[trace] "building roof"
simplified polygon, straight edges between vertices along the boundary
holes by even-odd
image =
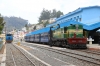
[[[98,7],[96,8],[100,8],[100,6],[90,6],[88,7],[83,7],[79,8],[72,12],[70,12],[67,14],[56,19],[56,21],[61,20],[61,19],[69,16],[75,14],[84,10],[85,9],[94,8]]]
[[[100,28],[100,22],[94,23],[96,24],[88,25],[84,24],[80,22],[76,22],[76,21],[71,20],[69,21],[64,21],[64,22],[59,24],[60,26],[60,28],[62,28],[66,26],[67,27],[71,25],[72,24],[73,25],[78,24],[83,26],[83,29],[88,30],[92,30]],[[40,29],[29,33],[25,35],[27,36],[35,34],[38,34],[48,32],[50,31],[50,27],[47,27]],[[51,30],[56,30],[59,26],[56,27]]]

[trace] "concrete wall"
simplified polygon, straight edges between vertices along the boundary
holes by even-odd
[[[79,18],[83,17],[82,16],[82,12],[77,12],[79,13],[76,13],[72,15],[71,15],[59,20],[59,21],[56,22],[59,23],[66,21],[73,20],[80,22]]]
[[[88,9],[84,9],[82,13],[82,23],[88,24],[88,25],[98,22],[100,22],[100,8],[90,8]]]

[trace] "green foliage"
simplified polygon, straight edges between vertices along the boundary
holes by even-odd
[[[36,26],[35,25],[33,29],[36,30]]]
[[[56,18],[54,17],[59,18],[62,14],[63,16],[63,12],[59,11],[56,11],[54,8],[51,14],[51,18]]]
[[[57,17],[57,12],[54,8],[51,14],[51,18],[53,18]]]
[[[28,30],[29,29],[28,24],[25,24],[26,30]]]
[[[1,34],[4,27],[4,26],[5,23],[3,18],[0,13],[0,34]]]
[[[61,16],[59,15],[63,15],[63,12],[59,11],[56,11],[56,9],[53,9],[52,11],[44,9],[43,10],[41,13],[40,17],[39,18],[39,22],[42,22],[42,20],[49,20],[51,18],[57,18]]]
[[[40,21],[44,20],[50,19],[50,14],[51,12],[47,10],[43,9],[43,12],[42,10],[41,14],[39,18],[39,22],[42,22]]]
[[[49,25],[49,23],[48,19],[44,24],[44,26],[45,28],[48,23]]]
[[[63,16],[63,12],[59,11],[58,10],[56,17],[59,18],[62,14]]]

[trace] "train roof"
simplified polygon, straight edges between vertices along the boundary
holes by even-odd
[[[44,28],[37,30],[31,33],[32,34],[37,34],[41,33],[48,32],[50,31],[50,27],[44,27]]]
[[[27,36],[37,34],[46,33],[44,32],[49,32],[50,31],[50,27],[44,27],[44,28],[37,30],[34,31],[27,34],[25,35]]]

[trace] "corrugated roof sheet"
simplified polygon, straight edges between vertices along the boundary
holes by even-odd
[[[79,12],[85,9],[93,8],[96,7],[100,8],[100,6],[91,6],[87,7],[82,7],[75,10],[71,12],[70,12],[67,14],[56,19],[56,21],[57,21],[63,18],[67,17],[71,15]]]

